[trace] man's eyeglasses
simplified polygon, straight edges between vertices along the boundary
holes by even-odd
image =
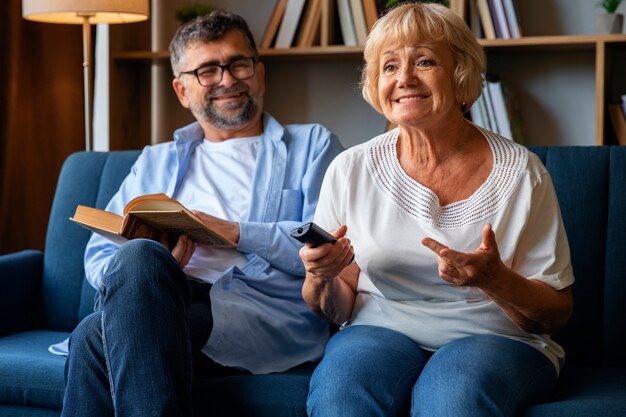
[[[240,58],[223,65],[216,64],[204,65],[193,70],[181,72],[179,77],[185,74],[191,74],[195,75],[200,85],[206,87],[211,87],[221,82],[225,69],[229,72],[232,77],[238,80],[245,80],[251,78],[255,73],[255,64],[259,59],[255,57],[247,57],[245,58]]]

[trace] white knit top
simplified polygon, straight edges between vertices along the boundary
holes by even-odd
[[[345,151],[334,160],[326,174],[317,209],[315,221],[323,227],[333,229],[345,223],[355,251],[355,259],[360,268],[357,299],[349,325],[365,324],[383,326],[406,334],[425,349],[436,350],[447,342],[467,335],[484,334],[497,334],[527,342],[543,352],[555,365],[558,371],[564,357],[564,351],[546,335],[533,335],[520,330],[490,298],[477,288],[455,287],[438,277],[436,255],[420,243],[424,237],[430,237],[456,250],[466,252],[475,250],[481,243],[481,230],[486,223],[492,223],[503,263],[528,279],[538,279],[557,289],[565,288],[573,283],[568,244],[551,178],[537,157],[522,146],[487,131],[483,133],[493,153],[493,168],[486,181],[468,198],[441,207],[435,193],[408,176],[400,166],[396,151],[397,129]]]

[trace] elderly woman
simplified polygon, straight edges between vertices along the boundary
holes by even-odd
[[[337,157],[326,173],[315,222],[333,232],[338,243],[304,248],[299,252],[307,271],[302,295],[312,310],[343,327],[330,340],[324,358],[312,377],[307,409],[311,416],[391,416],[409,412],[413,416],[491,416],[514,415],[518,409],[546,398],[551,392],[564,360],[564,351],[548,336],[565,325],[572,312],[572,273],[568,244],[551,178],[538,158],[517,143],[475,126],[462,116],[481,93],[485,63],[484,53],[463,21],[447,8],[433,4],[408,4],[393,9],[376,23],[366,43],[362,85],[364,98],[398,128],[350,149]]]

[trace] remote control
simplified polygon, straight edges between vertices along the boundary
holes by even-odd
[[[309,243],[312,247],[316,247],[322,244],[327,243],[335,244],[336,240],[332,235],[313,222],[309,222],[294,229],[290,232],[291,236],[303,243]]]

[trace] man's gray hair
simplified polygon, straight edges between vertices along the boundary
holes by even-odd
[[[200,16],[182,25],[176,32],[169,46],[170,60],[174,76],[177,77],[182,70],[179,66],[184,55],[186,47],[191,43],[196,42],[207,42],[214,41],[221,38],[228,32],[232,30],[238,30],[242,32],[254,57],[258,57],[258,51],[252,34],[246,21],[240,16],[231,12],[218,10],[206,15]]]

